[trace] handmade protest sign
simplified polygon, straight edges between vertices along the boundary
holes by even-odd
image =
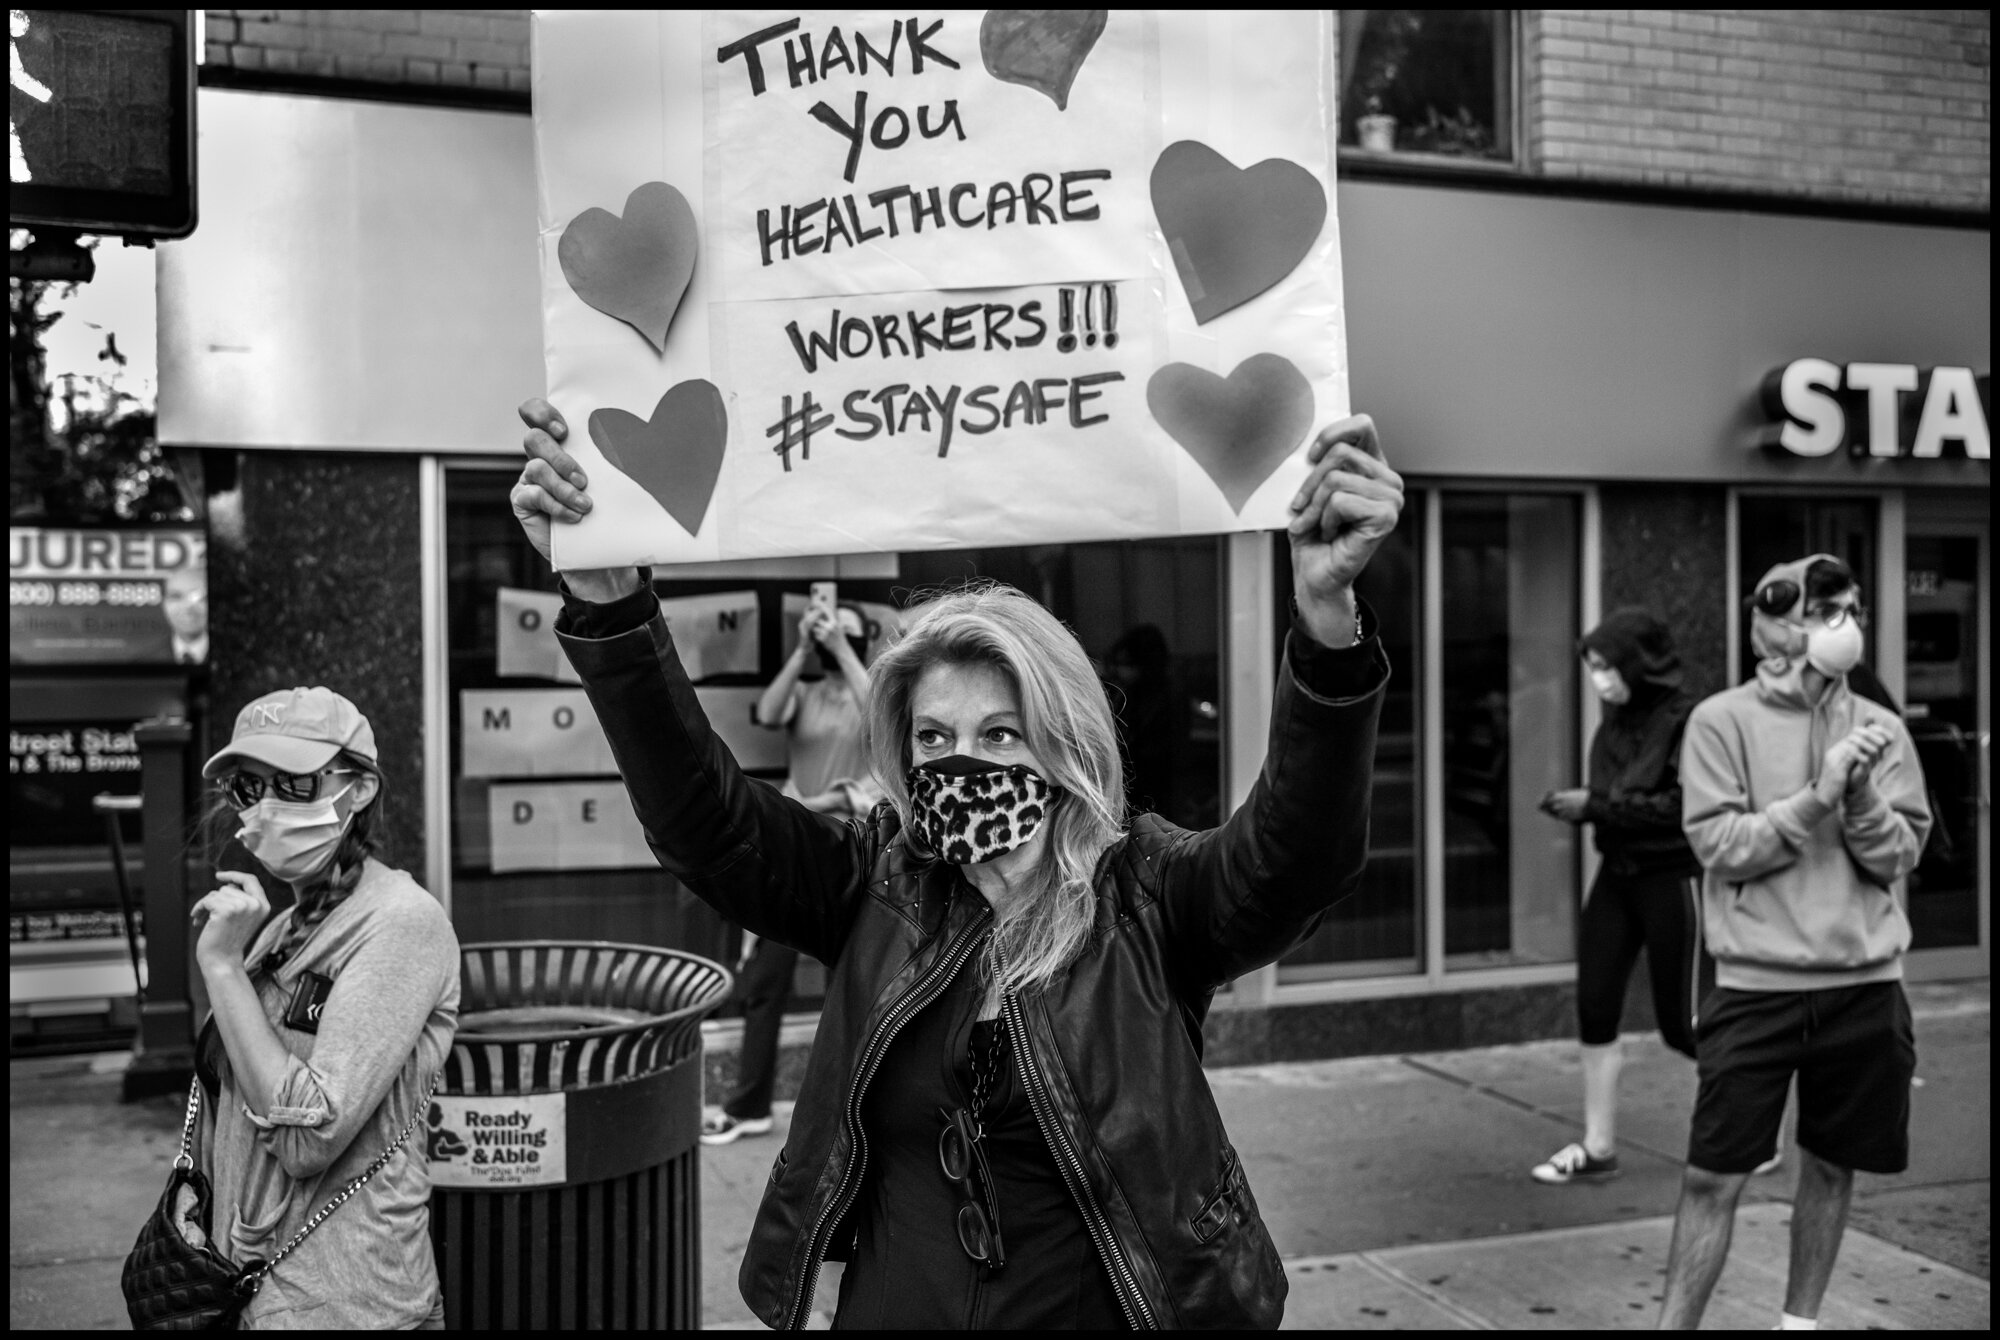
[[[1313,429],[1347,412],[1346,358],[1333,178],[1330,22],[1322,11],[735,11],[538,12],[534,47],[547,384],[597,504],[584,523],[556,528],[556,564],[565,568],[1271,529],[1283,525]]]

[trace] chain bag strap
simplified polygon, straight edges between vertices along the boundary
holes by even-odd
[[[193,1141],[200,1110],[200,1080],[191,1083],[181,1140],[162,1197],[143,1227],[124,1265],[121,1283],[134,1329],[235,1329],[242,1312],[272,1269],[329,1216],[387,1164],[423,1118],[442,1081],[441,1071],[397,1138],[362,1172],[307,1221],[271,1259],[232,1263],[210,1243],[212,1190],[208,1179],[194,1164]],[[182,1217],[192,1220],[205,1239],[197,1246],[181,1228]],[[193,1190],[194,1204],[184,1217],[177,1204],[184,1188]]]
[[[415,1107],[409,1120],[393,1142],[360,1174],[316,1212],[254,1275],[258,1284],[315,1229],[341,1205],[350,1198],[384,1166],[407,1141],[422,1120],[442,1081],[441,1070],[423,1098]]]

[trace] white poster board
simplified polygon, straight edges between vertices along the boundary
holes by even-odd
[[[582,524],[556,527],[556,564],[564,568],[1270,529],[1283,525],[1313,429],[1347,412],[1346,353],[1334,185],[1331,21],[1324,11],[823,11],[548,11],[535,15],[534,93],[545,350],[550,398],[570,425],[568,447],[589,473],[596,508]]]

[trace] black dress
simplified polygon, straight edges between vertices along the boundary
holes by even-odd
[[[1000,1021],[975,1022],[983,984],[970,968],[895,1037],[861,1106],[869,1153],[867,1179],[856,1207],[857,1243],[840,1285],[835,1329],[892,1328],[1125,1329],[1127,1322],[1080,1213],[1041,1134],[1009,1048],[987,1112],[987,1154],[994,1178],[1007,1264],[991,1273],[965,1254],[953,1225],[963,1197],[941,1171],[938,1148],[945,1112],[971,1104],[970,1043],[985,1049]]]

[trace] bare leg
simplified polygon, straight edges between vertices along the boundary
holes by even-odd
[[[1580,1045],[1581,1065],[1584,1085],[1585,1133],[1583,1141],[1584,1149],[1594,1158],[1609,1158],[1616,1150],[1617,1086],[1622,1063],[1621,1042],[1615,1038],[1611,1043],[1595,1046],[1586,1044]]]
[[[1790,1258],[1785,1310],[1795,1317],[1817,1318],[1843,1236],[1853,1185],[1853,1171],[1824,1161],[1800,1146],[1800,1169],[1793,1207]]]
[[[1664,1300],[1659,1322],[1660,1329],[1697,1329],[1707,1303],[1728,1255],[1737,1201],[1749,1175],[1716,1173],[1687,1166],[1673,1232]]]

